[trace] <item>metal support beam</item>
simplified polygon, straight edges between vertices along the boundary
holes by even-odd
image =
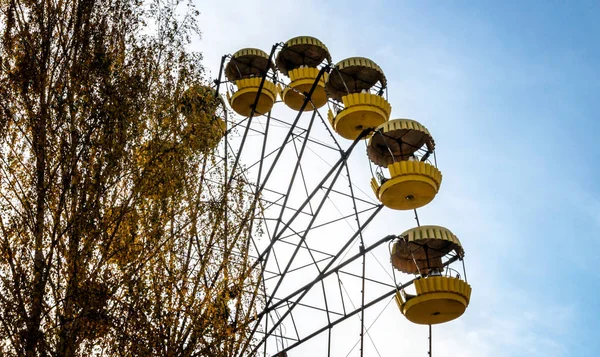
[[[267,77],[270,65],[276,49],[278,45],[276,44],[272,46],[266,67],[262,76],[254,102],[252,106],[250,116],[249,114],[247,125],[244,132],[241,143],[232,168],[231,173],[232,173],[230,179],[228,183],[228,187],[230,186],[232,181],[239,162],[250,127],[252,120],[251,120],[255,113],[255,110],[261,95],[263,87]]]
[[[406,288],[412,284],[415,279],[414,279],[402,285],[397,287],[375,299],[369,302],[362,307],[358,308],[344,316],[338,319],[315,331],[309,335],[303,338],[284,349],[278,353],[286,352],[308,340],[318,335],[328,329],[329,329],[366,309],[395,294],[399,290]]]
[[[397,292],[410,286],[416,280],[421,278],[418,277],[398,286],[365,304],[361,307],[356,309],[334,321],[306,336],[300,339],[295,343],[280,351],[278,353],[286,352],[316,336],[328,329],[330,329],[336,325],[361,312],[368,308],[393,295]],[[389,240],[395,238],[395,236],[387,236],[368,248],[365,249],[365,253],[371,250],[382,243],[384,243]],[[457,257],[456,257],[445,262],[442,267],[446,267],[458,259]],[[339,268],[337,268],[331,272],[339,270]],[[265,336],[269,336],[269,332],[265,335]],[[430,346],[430,352],[431,350],[431,344]],[[360,257],[361,254],[357,255]]]
[[[267,333],[267,336],[275,330],[292,311],[314,285],[350,263],[356,259],[361,257],[365,254],[379,245],[395,238],[396,236],[392,235],[385,237],[368,248],[366,248],[346,261],[334,268],[330,270],[329,269],[333,264],[341,255],[358,235],[360,231],[366,227],[383,206],[380,206],[378,210],[373,213],[366,221],[363,225],[348,241],[331,261],[323,270],[315,280],[278,302],[270,306],[266,306],[264,310],[257,316],[258,322],[256,328],[262,317],[272,309],[283,302],[288,300],[298,294],[300,295],[293,303],[291,307],[285,312]],[[257,345],[253,351],[254,354],[267,338],[265,336]]]

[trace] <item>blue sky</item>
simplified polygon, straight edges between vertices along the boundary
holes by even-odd
[[[596,137],[599,133],[600,94],[600,3],[579,1],[481,2],[448,1],[444,2],[346,1],[236,1],[218,2],[202,0],[197,1],[203,38],[196,46],[204,54],[206,66],[215,77],[221,55],[246,47],[258,47],[268,51],[272,44],[300,35],[313,35],[328,45],[335,62],[350,56],[368,56],[380,65],[388,77],[392,116],[414,118],[428,127],[436,139],[438,160],[445,179],[438,197],[420,213],[427,223],[447,226],[460,236],[467,253],[466,263],[474,297],[465,315],[455,322],[435,328],[435,356],[596,356],[598,351],[600,271],[597,265],[600,248],[600,189],[598,183],[600,152]],[[404,351],[425,356],[425,340]],[[382,320],[382,332],[394,325],[400,314]],[[409,340],[411,325],[402,324],[398,330]],[[414,338],[427,338],[422,328]]]

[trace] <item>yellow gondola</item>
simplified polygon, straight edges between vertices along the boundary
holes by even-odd
[[[269,55],[262,50],[251,48],[247,48],[238,51],[232,55],[231,59],[225,68],[225,75],[228,80],[234,82],[237,89],[231,96],[228,92],[228,99],[231,106],[234,111],[239,114],[246,117],[252,115],[257,116],[266,114],[271,110],[276,100],[279,90],[273,81],[268,78],[265,79],[254,113],[251,112],[257,96],[264,71],[275,70],[274,64],[269,61]]]
[[[370,160],[377,165],[386,167],[396,161],[405,160],[409,160],[415,153],[421,149],[431,153],[435,150],[435,143],[427,128],[415,120],[407,119],[395,119],[387,122],[378,127],[368,143],[367,150],[367,154]]]
[[[371,181],[371,186],[377,197],[386,207],[399,210],[408,210],[421,207],[432,201],[439,190],[442,179],[442,173],[433,165],[424,161],[434,149],[434,142],[428,130],[416,121],[408,119],[393,119],[377,127],[368,144],[367,153],[371,161],[377,165],[387,167],[390,175],[389,179],[382,176],[378,181],[375,177]]]
[[[225,134],[227,129],[227,111],[222,97],[218,96],[213,88],[201,85],[194,85],[183,92],[179,102],[179,109],[185,119],[184,124],[184,141],[193,150],[211,149],[215,147]],[[205,112],[207,106],[215,108],[215,112],[211,115]]]
[[[414,323],[428,325],[444,323],[460,317],[465,311],[470,301],[471,289],[470,285],[459,276],[441,275],[445,263],[443,259],[449,259],[452,255],[458,259],[463,259],[464,252],[459,240],[453,233],[444,227],[434,226],[421,226],[404,232],[394,244],[391,258],[393,267],[403,272],[414,274],[420,273],[421,278],[414,281],[416,295],[407,295],[402,291],[396,294],[396,301],[400,310],[408,320]]]
[[[331,63],[331,57],[327,48],[321,41],[313,37],[305,36],[300,36],[288,40],[278,54],[276,60],[277,67],[281,73],[289,77],[291,81],[282,92],[282,100],[289,107],[294,110],[299,110],[304,102],[305,98],[304,93],[308,93],[316,79],[320,70],[318,66],[324,62]],[[308,103],[304,110],[309,111],[320,108],[327,103],[327,96],[325,90],[325,83],[328,77],[328,73],[324,73],[317,84],[317,85],[311,96],[312,104]]]
[[[328,116],[330,123],[336,132],[343,137],[350,140],[355,140],[365,129],[374,128],[384,123],[389,119],[391,112],[391,105],[382,95],[387,85],[385,75],[379,66],[369,58],[355,57],[340,61],[332,70],[326,84],[326,90],[329,98],[342,103],[335,113],[330,110]],[[370,93],[379,85],[377,93]]]

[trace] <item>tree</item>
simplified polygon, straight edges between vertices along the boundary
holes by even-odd
[[[196,11],[190,3],[183,9],[169,2],[130,0],[1,0],[0,85],[0,354],[8,356],[143,355],[187,356],[230,356],[238,354],[256,310],[259,279],[248,262],[249,222],[253,221],[256,212],[249,188],[241,179],[225,185],[225,162],[214,153],[214,147],[223,134],[222,123],[215,114],[222,103],[204,83],[201,56],[188,50],[190,40],[197,32]]]

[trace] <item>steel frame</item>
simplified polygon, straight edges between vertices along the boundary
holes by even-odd
[[[315,108],[306,129],[298,127],[298,123],[321,77],[330,67],[324,64],[310,89],[305,95],[305,100],[292,123],[278,119],[267,113],[265,127],[263,131],[252,128],[254,109],[258,102],[264,83],[270,75],[268,66],[262,72],[262,77],[250,116],[234,126],[244,128],[241,140],[236,150],[226,135],[224,142],[226,187],[230,187],[233,181],[242,179],[253,188],[253,208],[260,201],[268,204],[269,209],[280,209],[276,218],[263,217],[264,221],[275,221],[274,231],[269,233],[269,243],[261,251],[253,241],[256,253],[252,269],[259,269],[262,279],[262,295],[265,300],[264,309],[258,313],[249,334],[256,337],[257,343],[251,347],[249,339],[242,348],[240,354],[258,355],[262,347],[262,354],[267,357],[267,341],[271,338],[292,341],[292,344],[279,350],[277,357],[328,330],[328,356],[331,356],[331,329],[351,317],[360,314],[361,327],[360,340],[360,356],[364,354],[365,310],[390,297],[397,291],[410,285],[413,281],[400,285],[382,283],[366,276],[366,255],[383,244],[395,239],[394,235],[387,236],[365,248],[362,232],[384,207],[355,197],[354,190],[347,161],[355,147],[370,131],[366,130],[344,151],[328,128],[334,147],[310,138],[317,115],[324,126],[326,121]],[[334,255],[307,246],[307,235],[316,228],[343,220],[353,217],[356,222],[355,231]],[[339,158],[323,176],[317,185],[311,190],[307,187],[301,162],[309,142],[339,152]],[[286,192],[271,191],[267,185],[285,149],[291,143],[295,146],[296,160]],[[320,224],[315,223],[331,193],[342,195],[352,200],[352,213]],[[299,306],[327,313],[327,324],[317,327],[309,334],[300,337],[293,313]],[[275,296],[291,272],[303,269],[309,265],[316,267],[318,274],[308,283],[282,297]],[[339,274],[361,279],[361,302],[358,308],[347,313]],[[260,157],[240,170],[239,165],[250,131],[263,136]],[[329,308],[324,280],[335,274],[338,279],[343,312],[334,311]],[[272,122],[289,125],[289,129],[280,147],[267,152],[267,143]],[[307,197],[297,208],[289,206],[290,195],[299,174]],[[382,284],[393,289],[367,301],[364,287],[367,282]],[[282,270],[273,247],[283,244],[293,247],[293,253]],[[322,288],[325,308],[302,301],[317,284]],[[313,261],[303,266],[291,268],[300,250],[308,252]],[[297,338],[289,337],[278,331],[289,316]],[[348,180],[349,194],[334,189],[336,181],[343,175]],[[302,213],[310,219],[302,230],[295,230],[292,225]],[[360,261],[362,265],[361,275],[342,270],[355,261]],[[223,55],[218,78],[215,82],[218,95],[225,63],[228,57]],[[359,252],[349,257],[345,257],[357,239],[360,244]],[[248,171],[257,167],[256,181],[251,182],[244,176]],[[273,200],[263,199],[262,194],[269,191],[278,194],[279,198]],[[280,44],[274,44],[271,50],[268,64],[272,60]],[[372,208],[359,210],[356,202],[371,204]],[[275,261],[277,271],[266,269],[271,259]],[[254,222],[250,220],[247,227],[239,227],[252,233]],[[276,279],[274,287],[267,290],[264,283]],[[227,167],[229,155],[234,155],[233,167]],[[312,200],[324,191],[314,209]],[[274,156],[272,161],[267,168],[264,160]],[[283,218],[286,211],[292,211],[292,217]],[[314,258],[318,254],[327,256],[321,259]],[[325,268],[320,268],[318,263],[326,263]],[[291,238],[296,238],[296,242],[287,241]],[[303,211],[308,206],[311,213]],[[361,223],[361,216],[368,215]],[[297,128],[301,133],[293,133]],[[264,274],[273,274],[267,278]],[[229,128],[227,134],[233,131]]]

